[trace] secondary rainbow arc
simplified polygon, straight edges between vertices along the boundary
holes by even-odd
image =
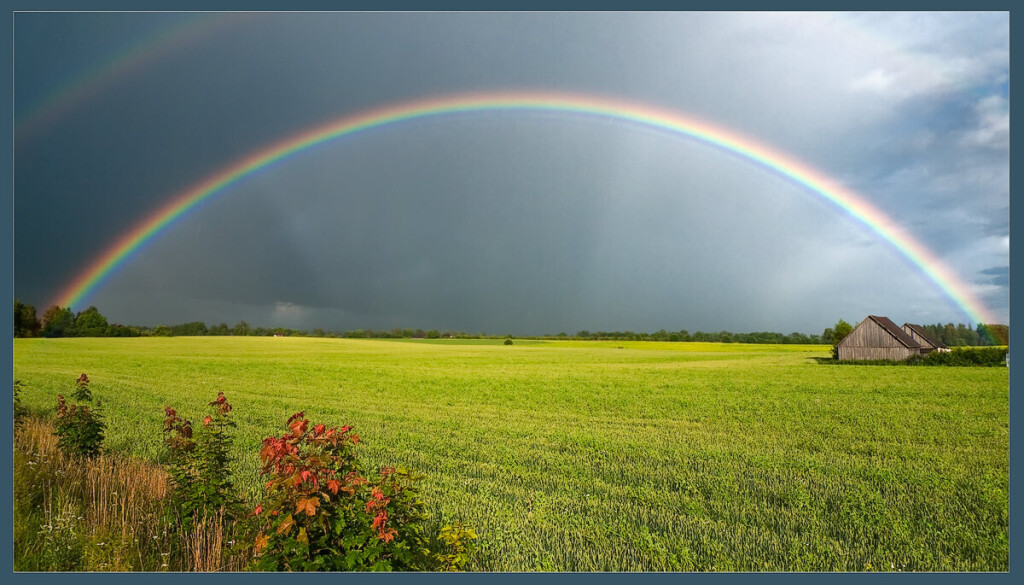
[[[975,323],[993,323],[995,319],[958,276],[923,245],[883,212],[852,191],[795,159],[732,131],[670,111],[636,103],[590,96],[559,93],[503,93],[465,94],[404,102],[338,118],[260,149],[213,174],[174,197],[116,241],[98,258],[77,275],[59,294],[54,305],[76,307],[135,251],[201,202],[221,192],[242,178],[300,152],[328,141],[369,129],[427,117],[482,111],[544,111],[604,116],[671,132],[719,148],[786,178],[837,206],[890,243],[932,281]]]

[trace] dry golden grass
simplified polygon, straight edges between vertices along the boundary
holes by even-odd
[[[242,570],[248,558],[247,550],[230,555],[225,549],[227,535],[230,530],[222,515],[197,523],[189,530],[176,534],[170,521],[171,513],[168,503],[168,475],[160,466],[140,459],[114,455],[103,455],[91,461],[66,455],[58,449],[52,425],[37,419],[26,419],[15,435],[15,569],[21,570],[152,571],[203,571]]]

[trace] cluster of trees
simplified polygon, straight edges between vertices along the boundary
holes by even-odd
[[[542,338],[589,340],[650,341],[684,341],[707,342],[738,343],[793,344],[814,344],[823,343],[819,335],[794,332],[787,335],[775,332],[763,332],[735,333],[727,331],[711,332],[698,331],[691,334],[687,330],[669,331],[662,329],[652,333],[625,331],[614,331],[610,332],[600,331],[592,332],[585,330],[579,331],[573,337],[563,333],[553,336],[546,336]]]
[[[346,338],[420,338],[498,339],[512,335],[473,334],[460,331],[447,331],[400,328],[385,330],[361,329],[338,331],[315,328],[311,331],[286,328],[254,327],[242,320],[231,327],[225,323],[210,325],[197,321],[168,326],[160,325],[155,327],[112,324],[93,305],[75,315],[70,308],[52,306],[38,319],[35,307],[14,300],[14,337],[64,337],[87,336],[91,337],[166,336],[292,336]],[[826,328],[821,335],[795,332],[788,334],[771,332],[734,333],[729,331],[709,332],[667,331],[663,329],[652,333],[625,331],[580,331],[573,335],[562,332],[556,335],[520,336],[529,339],[559,339],[637,341],[678,341],[777,344],[836,344],[852,330],[852,325],[840,319],[833,327]],[[948,346],[979,346],[1006,345],[1008,341],[1008,326],[979,324],[973,329],[961,323],[955,326],[951,324],[923,325],[924,329]]]
[[[1007,325],[988,324],[978,324],[974,329],[962,323],[955,326],[951,323],[944,324],[938,323],[931,325],[922,325],[923,329],[935,339],[950,347],[957,346],[985,346],[1008,345],[1009,334]]]
[[[14,337],[70,337],[77,336],[100,337],[120,337],[138,335],[138,332],[118,324],[109,324],[107,320],[94,306],[75,314],[68,308],[63,308],[55,305],[49,308],[42,316],[38,317],[34,305],[22,303],[16,299],[14,303]]]

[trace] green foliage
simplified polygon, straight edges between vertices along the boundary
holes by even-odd
[[[74,332],[74,315],[70,308],[62,308],[56,305],[52,305],[44,314],[42,318],[42,335],[46,337],[56,337],[73,336]]]
[[[900,361],[886,360],[846,360],[839,362],[829,362],[839,365],[913,366],[996,367],[1002,367],[1006,365],[1006,356],[1009,348],[1003,347],[957,347],[947,351],[933,351],[925,355],[916,355]]]
[[[832,344],[836,345],[842,341],[851,331],[852,333],[853,326],[840,318],[833,328],[833,335]]]
[[[513,340],[508,338],[506,338],[503,343],[503,344],[507,346],[509,345],[513,345]]]
[[[209,334],[209,331],[205,323],[197,321],[174,325],[170,327],[171,335],[176,336],[203,336]]]
[[[923,365],[958,366],[977,366],[1000,367],[1006,365],[1005,359],[1008,352],[1008,347],[958,347],[948,351],[934,351],[924,356],[915,356],[908,362]]]
[[[28,409],[21,403],[21,398],[22,384],[20,380],[15,380],[13,383],[13,417],[15,430],[18,428],[25,417],[28,413]]]
[[[837,361],[839,356],[838,349],[838,344],[852,331],[853,327],[848,323],[841,319],[833,327],[825,330],[822,340],[823,343],[831,343],[833,347],[831,349],[831,357]]]
[[[349,426],[327,428],[324,424],[310,425],[301,411],[287,420],[288,431],[281,436],[265,438],[261,452],[262,474],[268,477],[265,500],[253,513],[261,521],[254,548],[257,556],[253,569],[267,571],[359,571],[423,570],[430,558],[423,526],[426,516],[415,484],[423,477],[406,470],[386,467],[370,478],[363,472],[354,448],[360,439]]]
[[[441,552],[434,553],[434,558],[438,564],[437,570],[445,572],[465,570],[477,548],[474,541],[477,537],[474,531],[463,526],[460,521],[452,525],[446,525],[441,529],[437,538]]]
[[[92,402],[93,398],[89,385],[90,381],[84,372],[76,381],[76,387],[72,394],[72,399],[89,402]]]
[[[165,443],[171,451],[169,472],[171,483],[171,497],[179,523],[186,529],[205,517],[223,513],[229,520],[240,516],[240,502],[236,495],[231,475],[231,457],[230,453],[232,442],[227,430],[236,426],[229,416],[232,409],[223,392],[219,392],[216,400],[209,403],[210,413],[204,417],[199,431],[195,436],[191,422],[178,416],[177,412],[169,406],[165,407],[164,433],[169,433]]]
[[[95,306],[90,306],[76,316],[74,326],[75,334],[79,336],[89,336],[96,337],[105,335],[107,331],[108,325],[107,319],[101,314]]]
[[[36,315],[36,310],[34,306],[30,304],[23,304],[15,298],[13,313],[14,337],[36,337],[41,329],[41,325]]]
[[[57,419],[55,425],[55,434],[58,438],[58,447],[67,454],[87,458],[92,458],[101,454],[106,426],[98,404],[94,409],[84,405],[67,404],[63,395],[58,394]],[[74,398],[92,402],[92,394],[88,387],[89,380],[83,373],[76,383]]]

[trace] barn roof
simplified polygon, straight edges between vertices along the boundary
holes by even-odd
[[[905,346],[909,348],[921,348],[920,344],[888,318],[883,316],[878,316],[870,315],[867,317],[875,322]]]
[[[942,342],[936,340],[930,335],[920,326],[915,324],[905,323],[903,327],[909,327],[919,336],[933,346],[937,348],[947,348]]]

